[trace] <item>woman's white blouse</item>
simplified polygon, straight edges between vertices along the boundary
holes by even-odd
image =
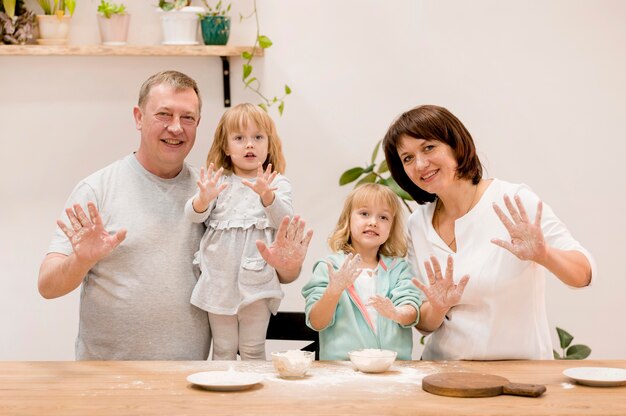
[[[453,256],[454,264],[454,278],[456,282],[467,273],[470,278],[460,303],[449,311],[442,325],[429,336],[422,356],[423,360],[489,360],[512,359],[553,359],[553,354],[545,304],[545,268],[531,261],[522,261],[508,251],[490,242],[493,237],[507,241],[511,237],[493,209],[492,203],[497,202],[506,214],[503,199],[504,194],[511,196],[519,195],[530,219],[534,220],[539,199],[526,185],[513,184],[494,179],[475,206],[465,215],[455,222],[457,253],[453,252],[439,236],[432,225],[435,203],[419,206],[409,219],[409,236],[410,241],[409,260],[418,278],[428,286],[424,263],[431,255],[435,255],[444,271],[448,254]],[[541,226],[548,245],[557,249],[581,251],[592,265],[592,277],[596,276],[594,260],[590,253],[577,242],[547,204],[543,203]]]

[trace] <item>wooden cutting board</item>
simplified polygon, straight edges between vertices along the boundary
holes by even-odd
[[[434,374],[425,377],[422,381],[422,386],[423,390],[433,394],[446,396],[459,397],[490,397],[502,394],[532,397],[539,397],[547,390],[544,385],[533,384],[511,383],[505,378],[497,375],[465,372],[447,372]]]

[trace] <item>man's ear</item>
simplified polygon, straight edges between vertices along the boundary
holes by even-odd
[[[143,114],[141,110],[138,106],[134,106],[133,110],[133,114],[135,121],[136,128],[137,130],[141,130],[142,126]]]

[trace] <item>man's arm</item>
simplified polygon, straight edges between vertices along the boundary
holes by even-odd
[[[47,299],[57,298],[71,292],[79,286],[89,270],[93,266],[79,261],[74,254],[66,255],[59,253],[48,253],[44,259],[40,268],[38,282],[38,288],[41,295]]]
[[[299,275],[313,234],[313,230],[309,229],[305,234],[304,230],[306,222],[296,215],[291,219],[287,216],[284,217],[277,231],[275,240],[269,247],[261,240],[256,241],[257,247],[261,255],[270,266],[274,267],[277,272],[280,283],[290,283],[296,280]]]

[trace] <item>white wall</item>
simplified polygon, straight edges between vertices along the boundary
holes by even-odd
[[[359,0],[300,2],[285,0],[259,0],[262,29],[276,44],[254,65],[269,94],[278,94],[285,82],[293,89],[282,118],[275,116],[284,144],[297,209],[316,231],[304,270],[328,251],[324,245],[349,187],[338,187],[338,178],[345,169],[368,162],[373,146],[397,114],[416,105],[428,103],[446,106],[461,119],[473,134],[489,176],[528,184],[549,203],[574,234],[596,257],[600,273],[591,289],[571,290],[552,279],[548,286],[548,310],[552,327],[559,325],[575,335],[575,341],[592,346],[592,358],[624,358],[626,327],[620,319],[626,282],[620,257],[625,248],[625,177],[622,159],[626,146],[624,123],[626,115],[626,2],[617,0],[559,1],[371,1]],[[188,161],[201,166],[222,108],[221,64],[218,58],[142,57],[0,57],[0,167],[0,207],[0,360],[44,360],[73,359],[73,344],[77,328],[78,292],[53,301],[40,298],[36,286],[38,269],[67,195],[78,180],[137,148],[138,140],[131,113],[142,80],[162,69],[179,69],[198,80],[205,104],[196,146]],[[160,27],[148,1],[127,0],[132,15],[130,44],[154,44],[160,42]],[[95,18],[96,0],[79,1],[71,43],[88,44],[99,42]],[[301,310],[304,302],[298,292],[308,278],[307,273],[287,288],[282,310]],[[258,100],[239,85],[241,60],[232,58],[232,94],[234,102]],[[255,33],[250,21],[240,24],[235,17],[230,44],[249,44]],[[233,15],[250,10],[250,0],[235,3]]]

